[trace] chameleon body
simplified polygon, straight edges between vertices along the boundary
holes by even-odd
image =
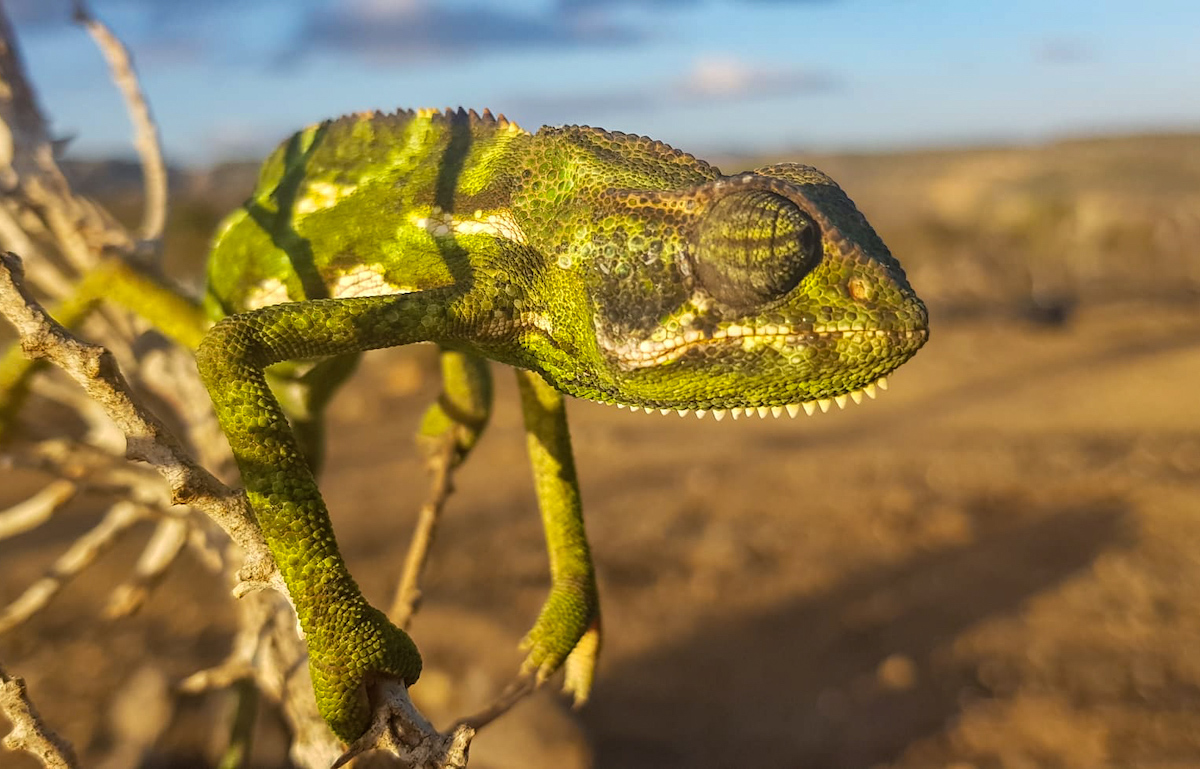
[[[338,735],[352,740],[370,719],[361,684],[378,674],[416,681],[421,661],[411,640],[364,600],[342,561],[312,470],[320,461],[320,423],[323,406],[362,350],[425,341],[443,347],[444,395],[425,417],[424,434],[455,436],[463,457],[485,425],[492,395],[485,358],[517,367],[538,499],[545,525],[552,573],[551,593],[529,637],[527,670],[542,679],[565,665],[567,689],[586,698],[599,644],[599,612],[561,394],[635,408],[740,415],[808,411],[860,395],[914,354],[927,338],[927,314],[894,257],[834,181],[810,166],[776,165],[729,177],[688,154],[647,138],[582,127],[545,128],[533,135],[490,113],[421,111],[348,116],[305,129],[289,139],[265,162],[253,197],[223,224],[210,259],[204,309],[212,325],[197,348],[197,362],[241,470],[248,495],[292,596],[307,638],[318,707]]]

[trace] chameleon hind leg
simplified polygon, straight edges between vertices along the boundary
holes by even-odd
[[[548,549],[551,575],[551,589],[534,626],[521,644],[528,652],[522,672],[535,674],[538,684],[565,665],[564,691],[573,695],[576,706],[585,702],[591,689],[601,640],[599,601],[594,569],[584,527],[579,490],[566,418],[564,397],[535,372],[518,369],[517,374],[523,410],[527,442]]]
[[[51,308],[50,315],[67,328],[76,328],[103,302],[112,303],[141,317],[173,341],[193,350],[197,347],[209,323],[199,303],[117,257],[109,257],[99,263],[81,279],[70,296]],[[33,377],[47,363],[43,360],[30,360],[23,355],[19,345],[14,345],[0,356],[0,441],[11,433],[12,424],[26,397]]]

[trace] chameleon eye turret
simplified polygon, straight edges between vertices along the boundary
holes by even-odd
[[[762,307],[787,295],[819,261],[821,236],[817,224],[793,202],[782,196],[766,190],[746,190],[727,195],[715,202],[699,222],[690,255],[698,284],[721,304],[734,311],[747,311]]]

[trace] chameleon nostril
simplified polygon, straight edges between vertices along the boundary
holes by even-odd
[[[855,277],[848,280],[848,290],[851,297],[856,300],[861,301],[865,301],[871,299],[874,293],[874,289],[869,282],[861,278]]]

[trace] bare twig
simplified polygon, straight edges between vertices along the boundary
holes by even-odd
[[[225,539],[222,532],[216,526],[206,526],[194,525],[189,527],[187,544],[193,556],[206,568],[215,573],[219,573],[225,570],[228,564],[237,561],[241,558],[241,553]]]
[[[35,376],[29,387],[30,393],[63,406],[76,415],[86,425],[86,430],[81,440],[84,444],[98,448],[108,456],[111,464],[118,464],[125,445],[125,437],[108,417],[101,406],[93,401],[73,383],[62,377],[48,376]]]
[[[60,480],[51,483],[29,498],[0,512],[0,540],[15,536],[38,527],[48,520],[74,497],[78,489],[77,485],[70,481]]]
[[[51,439],[22,446],[22,453],[5,453],[0,456],[0,469],[19,468],[33,470],[73,482],[80,492],[93,492],[124,497],[150,508],[163,515],[180,515],[179,511],[171,507],[170,493],[162,483],[162,479],[149,468],[131,464],[122,457],[114,457],[92,446],[65,439]]]
[[[19,625],[44,608],[62,588],[111,546],[127,531],[146,516],[145,509],[130,502],[117,502],[94,528],[82,537],[78,538],[66,552],[58,558],[48,574],[32,584],[16,599],[0,612],[0,635]]]
[[[228,656],[216,666],[193,673],[181,682],[178,687],[180,691],[192,694],[229,688],[241,680],[253,676],[255,660],[268,640],[270,617],[264,615],[256,618],[255,623],[242,623],[233,641],[231,650]]]
[[[113,80],[123,95],[135,132],[134,144],[142,163],[145,192],[143,219],[140,230],[141,239],[154,245],[155,250],[160,246],[166,220],[168,199],[167,173],[162,153],[158,130],[134,69],[131,55],[126,47],[105,24],[94,17],[84,0],[73,0],[74,19],[83,26],[92,37],[108,63]]]
[[[0,167],[3,171],[3,185],[6,191],[14,188],[23,167],[44,149],[51,150],[46,129],[46,122],[34,91],[25,73],[18,45],[6,13],[0,7],[0,80],[6,87],[0,91],[0,122],[4,126],[5,134],[0,141]]]
[[[104,612],[106,617],[113,619],[130,615],[138,611],[152,592],[156,588],[187,542],[191,523],[187,518],[173,517],[160,520],[154,532],[139,558],[132,577],[114,590]]]
[[[95,210],[79,205],[55,161],[53,145],[44,116],[26,74],[17,43],[7,16],[0,5],[0,97],[0,188],[7,193],[21,192],[22,207],[37,216],[58,243],[68,262],[77,270],[83,271],[94,261],[94,255],[106,247],[122,247],[128,252],[131,243],[118,229],[96,219]]]
[[[459,720],[455,727],[462,725],[477,730],[482,728],[507,712],[522,700],[537,690],[539,684],[535,676],[521,676],[508,686],[495,700],[482,710],[468,717]]]
[[[431,455],[427,463],[432,476],[429,498],[420,510],[417,523],[410,541],[402,574],[393,603],[388,613],[392,622],[402,629],[408,628],[421,600],[420,579],[423,573],[436,535],[437,527],[446,501],[453,490],[452,480],[453,462],[458,449],[454,434],[450,433],[444,437],[441,443]]]
[[[0,711],[13,725],[12,731],[3,739],[3,746],[11,750],[22,750],[31,754],[49,769],[73,769],[78,766],[78,761],[70,745],[45,725],[28,695],[24,680],[18,677],[11,677],[0,665]]]
[[[112,743],[104,759],[95,765],[95,769],[122,769],[147,765],[148,753],[170,724],[175,713],[176,705],[166,673],[152,661],[148,661],[125,677],[106,704],[107,731]]]
[[[17,209],[21,208],[21,204],[10,197],[0,204],[0,247],[32,257],[39,255],[40,250],[18,219]],[[63,299],[73,291],[73,284],[63,271],[45,258],[37,258],[30,266],[30,279],[42,290],[55,299]]]

